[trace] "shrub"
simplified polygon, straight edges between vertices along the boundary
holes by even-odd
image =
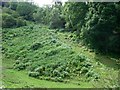
[[[30,48],[30,49],[34,50],[38,50],[37,49],[42,47],[44,46],[40,43],[34,43]]]
[[[79,62],[75,60],[74,60],[70,63],[73,65],[77,67]]]
[[[15,63],[18,64],[21,62],[18,60],[17,59]]]
[[[55,76],[59,77],[60,76],[60,72],[58,70],[54,70],[53,72],[53,76]]]
[[[30,71],[34,71],[38,66],[39,68],[39,64],[37,63],[32,63],[32,64],[29,68]]]
[[[14,17],[6,13],[3,13],[2,16],[2,20],[3,18],[2,23],[2,27],[5,28],[15,27],[16,25],[16,21]]]
[[[95,80],[96,78],[96,80],[99,79],[100,79],[100,77],[96,72],[93,76]]]
[[[92,66],[90,62],[86,61],[87,62],[82,63],[82,66],[88,68]]]
[[[30,72],[27,74],[31,77],[35,77],[36,79],[39,75],[39,72]]]
[[[16,27],[25,26],[26,25],[26,21],[24,20],[15,13],[11,14],[3,13],[2,16],[3,21],[2,22],[2,27],[5,28]],[[19,18],[18,19],[18,17],[19,17]]]
[[[57,49],[52,49],[54,50],[49,50],[45,52],[44,52],[46,56],[50,56],[54,55],[58,53]]]
[[[70,71],[69,67],[67,67],[64,69],[68,72],[70,72]]]
[[[10,2],[10,7],[12,10],[16,10],[18,4],[16,3],[18,2]]]
[[[81,62],[85,61],[87,58],[84,56],[80,54],[78,55],[76,55],[75,60],[77,60]]]
[[[62,77],[58,77],[55,79],[59,82],[63,82],[64,80],[63,81]]]
[[[65,79],[65,77],[69,77],[69,73],[67,71],[63,71],[64,77]]]
[[[39,67],[34,70],[36,72],[40,72],[38,73],[43,74],[43,71],[45,71],[45,67],[43,66],[41,66]]]
[[[92,71],[88,71],[90,72],[86,73],[87,78],[88,77],[92,77],[94,74],[94,72]]]
[[[20,70],[24,70],[26,68],[25,64],[21,63],[17,64],[15,64],[14,69]]]
[[[17,27],[24,26],[26,25],[26,21],[21,18],[20,18],[16,19],[16,21]]]
[[[58,41],[55,39],[53,39],[49,42],[52,43],[56,43]]]
[[[2,10],[3,15],[5,13],[6,13],[14,17],[14,18],[18,18],[19,16],[19,14],[15,11],[5,7],[3,7]]]
[[[84,67],[81,69],[81,74],[85,74],[90,70],[88,68]]]
[[[45,18],[45,9],[41,8],[37,9],[39,10],[36,10],[35,14],[34,12],[33,15],[34,21],[38,23],[44,23],[44,18],[45,20],[44,16]]]

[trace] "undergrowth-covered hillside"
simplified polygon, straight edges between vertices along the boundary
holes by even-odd
[[[108,70],[111,73],[111,69],[101,70],[101,68],[107,68],[104,66],[100,63],[95,61],[95,58],[91,58],[95,54],[91,54],[91,56],[87,56],[84,52],[89,52],[87,49],[81,49],[78,53],[75,49],[75,45],[74,47],[68,42],[63,41],[67,39],[69,40],[68,36],[73,36],[71,35],[73,34],[69,35],[62,36],[62,33],[56,31],[51,29],[51,30],[46,26],[42,25],[38,25],[32,24],[31,25],[22,27],[21,28],[11,29],[3,29],[3,46],[2,50],[3,56],[3,60],[12,59],[13,62],[11,66],[12,69],[20,71],[23,70],[27,71],[28,75],[28,76],[33,77],[39,79],[53,81],[58,82],[71,83],[76,82],[79,86],[81,82],[90,82],[94,84],[108,77],[107,76]],[[115,77],[111,79],[113,80],[112,82],[113,84],[114,82],[117,87],[117,81],[113,81],[118,79],[116,75]],[[117,71],[112,70],[112,71],[116,72],[113,74],[117,75]],[[65,39],[62,38],[64,37]],[[83,53],[82,50],[84,51]]]

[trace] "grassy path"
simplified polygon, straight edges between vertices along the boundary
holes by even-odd
[[[6,69],[4,73],[5,73],[5,78],[6,80],[5,81],[3,80],[6,85],[5,87],[10,88],[17,88],[15,87],[19,88],[23,88],[22,87],[26,88],[30,87],[35,88],[84,88],[88,85],[83,84],[79,85],[71,84],[66,83],[68,84],[56,82],[54,82],[43,80],[41,80],[29,77],[25,71],[18,71],[20,72],[10,69]]]
[[[118,63],[114,60],[112,59],[114,58],[109,57],[111,56],[101,55],[96,54],[93,52],[90,51],[92,50],[86,49],[86,47],[73,42],[71,39],[65,39],[67,35],[68,36],[71,34],[69,33],[64,33],[66,34],[62,33],[58,33],[58,36],[59,38],[62,42],[67,44],[71,46],[76,53],[82,53],[83,54],[89,58],[95,60],[95,59],[99,61],[97,62],[99,62],[107,66],[108,67],[116,69],[118,69],[118,66],[115,64]]]

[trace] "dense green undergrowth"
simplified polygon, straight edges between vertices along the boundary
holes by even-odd
[[[13,64],[14,69],[20,70],[24,70],[25,69],[29,71],[29,76],[35,77],[42,76],[50,77],[47,79],[58,81],[64,81],[65,77],[67,79],[72,78],[75,76],[87,75],[85,76],[87,77],[94,77],[92,78],[97,79],[99,78],[95,71],[89,59],[83,55],[81,54],[76,54],[72,49],[72,48],[64,43],[60,42],[54,33],[48,31],[43,29],[48,29],[46,28],[41,28],[42,30],[32,29],[29,26],[28,29],[24,29],[18,30],[12,29],[8,31],[9,30],[4,30],[3,33],[3,42],[4,40],[3,48],[3,52],[6,56],[7,58],[11,58],[11,57],[16,60],[15,61],[14,66]],[[35,37],[32,37],[35,33],[36,34],[39,33],[41,36],[37,36],[39,37],[40,37],[38,41],[38,38],[34,38],[38,35],[35,35]],[[33,26],[31,27],[37,28],[38,28],[40,27]],[[19,31],[21,33],[16,33]],[[6,37],[8,38],[4,38],[4,36]],[[31,33],[32,31],[32,34],[30,34]],[[47,35],[46,33],[47,32]],[[29,35],[28,34],[29,32]],[[5,36],[6,35],[8,36]]]
[[[96,60],[94,60],[83,53],[81,52],[76,52],[72,46],[67,43],[66,43],[63,41],[61,41],[62,36],[60,37],[58,36],[59,32],[54,31],[56,30],[51,30],[47,28],[49,27],[42,25],[37,25],[31,24],[31,25],[13,29],[3,29],[3,33],[2,31],[3,37],[3,46],[2,51],[4,58],[3,56],[3,60],[9,59],[13,61],[12,65],[12,69],[18,70],[18,71],[22,70],[26,70],[28,72],[28,76],[33,77],[39,79],[52,81],[59,82],[63,82],[68,83],[74,81],[74,80],[78,82],[77,84],[79,84],[81,82],[98,82],[104,78],[103,76],[108,76],[104,74],[102,75],[100,74],[103,72],[97,70],[100,66],[98,63],[92,62]],[[114,81],[113,83],[116,83],[117,81],[115,82],[113,78],[112,80]],[[105,74],[107,72],[106,70]],[[114,85],[117,86],[117,84]]]

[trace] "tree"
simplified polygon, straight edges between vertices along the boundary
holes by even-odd
[[[79,2],[81,3],[75,2],[67,2],[66,4],[65,2],[63,13],[64,16],[66,21],[66,25],[65,25],[67,29],[72,29],[72,31],[77,31],[78,36],[79,35],[82,27],[84,25],[85,21],[86,14],[88,10],[88,7],[86,3]]]
[[[33,12],[35,11],[36,7],[36,6],[31,3],[27,2],[19,2],[19,3],[16,10],[20,15],[24,17],[24,19],[29,20],[33,20]]]
[[[62,2],[58,1],[55,1],[55,5],[52,6],[52,9],[50,15],[50,23],[49,24],[50,28],[64,28],[65,21],[62,15],[62,10],[63,6],[62,8]]]
[[[45,12],[43,8],[39,8],[39,10],[38,8],[34,14],[33,12],[33,17],[35,22],[40,23],[44,23],[44,20]]]
[[[120,44],[118,42],[120,41],[119,36],[114,34],[114,29],[116,32],[116,27],[119,27],[117,23],[118,18],[117,15],[118,15],[117,8],[114,6],[117,4],[113,3],[89,3],[89,10],[87,14],[86,21],[87,21],[85,25],[82,29],[82,31],[81,35],[83,39],[88,46],[89,44],[91,48],[93,48],[98,51],[103,52],[107,52],[111,51],[114,52],[118,52],[116,53],[120,52],[119,48],[120,46]]]

